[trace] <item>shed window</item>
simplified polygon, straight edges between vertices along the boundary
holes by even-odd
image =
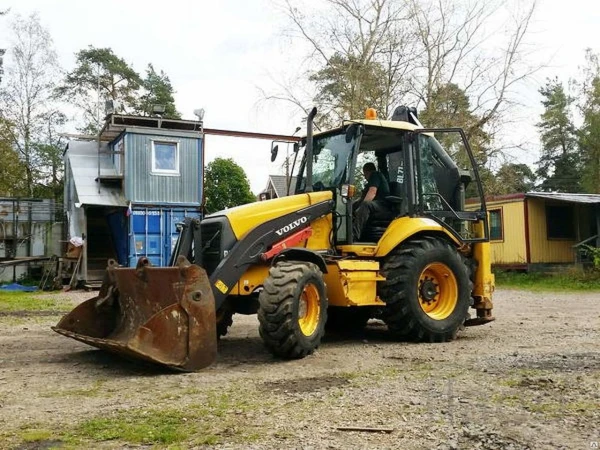
[[[550,239],[575,239],[575,220],[574,209],[572,205],[549,205],[547,204],[545,208],[546,212],[547,238]]]
[[[152,172],[159,174],[179,174],[179,152],[178,143],[174,142],[166,142],[152,141]]]
[[[490,226],[490,240],[503,240],[502,214],[502,209],[495,209],[489,211]]]

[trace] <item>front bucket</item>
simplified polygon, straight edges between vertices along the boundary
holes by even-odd
[[[195,371],[210,365],[215,361],[217,352],[217,340],[214,296],[206,272],[201,267],[189,263],[184,257],[179,257],[177,267],[152,267],[146,258],[140,258],[136,268],[122,268],[113,260],[109,261],[105,279],[98,296],[86,301],[62,318],[53,331],[102,349],[128,357],[144,360],[185,371]]]

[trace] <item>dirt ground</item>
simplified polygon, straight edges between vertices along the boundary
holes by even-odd
[[[51,332],[59,317],[56,313],[0,314],[0,448],[124,448],[143,447],[250,449],[473,449],[590,449],[600,440],[600,293],[537,293],[499,289],[495,295],[496,323],[464,330],[454,342],[442,344],[413,344],[388,341],[383,325],[374,322],[364,332],[350,336],[330,335],[314,355],[299,361],[274,360],[261,344],[256,316],[236,316],[229,335],[220,342],[218,363],[202,371],[189,374],[173,373],[127,361]],[[90,293],[68,293],[74,304]],[[154,434],[168,424],[172,427],[159,436]],[[363,427],[364,431],[352,431],[343,427]]]

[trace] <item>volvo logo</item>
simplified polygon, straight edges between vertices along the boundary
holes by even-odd
[[[275,231],[277,235],[281,236],[286,233],[298,227],[302,224],[306,223],[308,220],[306,216],[304,216],[300,218]]]

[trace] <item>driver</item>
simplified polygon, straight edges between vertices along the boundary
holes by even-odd
[[[363,167],[363,174],[367,182],[360,200],[355,204],[353,226],[353,235],[355,240],[359,240],[365,225],[369,218],[383,220],[387,220],[391,219],[393,215],[391,210],[384,198],[390,195],[389,185],[383,174],[377,170],[374,163],[368,162]]]

